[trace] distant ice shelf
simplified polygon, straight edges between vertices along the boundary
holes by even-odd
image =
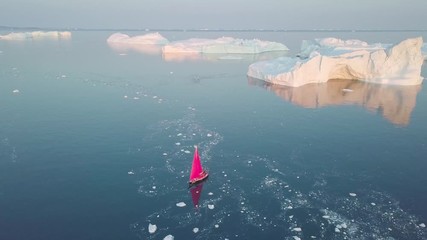
[[[42,31],[34,31],[32,32],[14,32],[4,35],[0,35],[0,40],[18,41],[22,40],[41,39],[70,39],[71,37],[71,32],[65,31],[46,31],[48,32]]]
[[[158,33],[152,33],[131,37],[125,34],[119,33],[113,33],[107,40],[110,47],[117,51],[122,53],[130,50],[134,50],[142,53],[151,54],[155,54],[162,53],[164,60],[169,61],[198,60],[257,60],[270,59],[275,57],[284,56],[289,49],[283,44],[275,42],[267,41],[256,39],[251,40],[245,39],[240,39],[229,37],[223,37],[215,39],[194,38],[178,41],[171,42]]]
[[[310,83],[320,83],[325,82],[331,79],[351,79],[384,84],[403,85],[417,85],[422,83],[421,70],[424,59],[421,49],[423,45],[423,39],[419,37],[405,40],[395,45],[386,45],[378,44],[370,45],[365,42],[358,40],[352,40],[346,41],[339,39],[330,38],[326,39],[319,39],[312,42],[305,41],[302,45],[300,57],[284,57],[273,60],[257,62],[250,65],[248,71],[247,76],[263,80],[271,83],[295,87],[301,86]]]

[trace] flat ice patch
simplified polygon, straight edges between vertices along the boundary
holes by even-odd
[[[303,231],[302,230],[302,228],[298,227],[294,228],[293,227],[292,231],[299,232]]]
[[[177,205],[175,206],[180,207],[184,207],[187,205],[183,202],[180,202],[175,204]]]
[[[157,228],[158,227],[154,224],[149,223],[148,230],[150,234],[152,234],[156,232]]]
[[[349,196],[354,197],[358,196],[357,195],[356,193],[349,193]]]

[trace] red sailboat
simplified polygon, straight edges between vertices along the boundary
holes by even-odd
[[[195,150],[193,160],[192,166],[190,174],[189,185],[191,186],[200,182],[208,178],[208,172],[204,170],[203,170],[198,152],[198,150],[197,146],[195,146]]]

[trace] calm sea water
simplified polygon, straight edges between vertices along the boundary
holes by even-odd
[[[427,174],[427,91],[424,86],[396,87],[370,84],[353,81],[332,81],[326,84],[289,88],[271,85],[246,77],[247,66],[256,60],[296,54],[301,40],[328,37],[354,38],[372,42],[394,43],[409,37],[422,36],[427,39],[426,32],[280,33],[163,32],[170,41],[190,38],[227,36],[277,41],[285,44],[292,50],[287,53],[233,56],[229,59],[218,60],[218,56],[163,56],[154,48],[127,49],[122,46],[109,46],[105,41],[112,32],[73,32],[72,40],[0,42],[0,239],[162,239],[168,235],[183,239],[427,239]],[[187,185],[194,144],[199,146],[203,165],[210,171],[210,178],[195,190],[188,190]],[[155,224],[158,230],[149,234],[148,224]],[[423,66],[423,76],[427,76],[427,65]],[[354,92],[343,92],[342,88],[350,88]]]

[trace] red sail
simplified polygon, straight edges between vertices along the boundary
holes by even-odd
[[[193,160],[192,167],[190,175],[190,182],[195,179],[196,179],[201,176],[201,174],[203,171],[198,152],[198,148],[196,146],[195,149]]]

